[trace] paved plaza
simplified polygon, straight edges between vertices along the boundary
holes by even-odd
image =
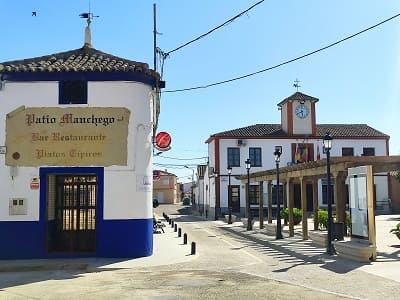
[[[222,220],[209,221],[196,214],[191,208],[178,205],[161,205],[156,211],[160,217],[165,212],[181,232],[181,236],[166,220],[161,220],[165,225],[165,233],[154,234],[154,256],[132,259],[107,259],[97,258],[0,261],[0,299],[174,299],[242,299],[246,297],[261,299],[397,299],[400,286],[400,241],[388,231],[392,226],[400,221],[400,215],[386,215],[376,216],[378,257],[376,261],[365,264],[344,259],[337,256],[328,256],[323,248],[315,246],[310,240],[303,241],[298,227],[294,237],[278,240],[259,229],[257,221],[252,231],[247,231],[239,221],[229,225]],[[196,243],[195,254],[192,254],[192,242]],[[185,233],[187,238],[187,244],[182,240]]]

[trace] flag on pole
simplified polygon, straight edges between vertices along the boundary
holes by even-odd
[[[301,157],[298,145],[296,142],[295,160],[295,163],[300,163],[301,161]]]
[[[304,162],[308,162],[308,149],[309,148],[305,147],[303,148],[302,149],[302,153],[301,160],[304,164]]]

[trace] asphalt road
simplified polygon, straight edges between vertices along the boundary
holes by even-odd
[[[0,271],[0,299],[237,299],[342,299],[346,298],[359,299],[398,299],[400,282],[363,271],[363,265],[356,263],[326,256],[323,249],[314,248],[307,243],[296,239],[276,241],[256,232],[246,232],[220,221],[207,221],[199,217],[190,215],[190,209],[180,206],[161,205],[157,210],[158,214],[167,213],[188,237],[188,245],[183,245],[182,239],[168,223],[164,232],[155,236],[154,257],[125,261],[99,260],[89,261],[81,260],[64,264],[59,268],[53,266],[40,268],[36,272],[28,269],[18,272]],[[196,242],[196,255],[190,255],[192,241]]]

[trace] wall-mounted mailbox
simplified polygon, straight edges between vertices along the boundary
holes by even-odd
[[[27,199],[25,198],[11,198],[9,201],[9,215],[27,215]]]

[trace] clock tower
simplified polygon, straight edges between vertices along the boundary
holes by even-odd
[[[316,135],[316,126],[315,103],[319,101],[319,99],[313,97],[299,92],[297,92],[282,101],[278,103],[278,107],[281,111],[281,125],[283,130],[289,135]]]

